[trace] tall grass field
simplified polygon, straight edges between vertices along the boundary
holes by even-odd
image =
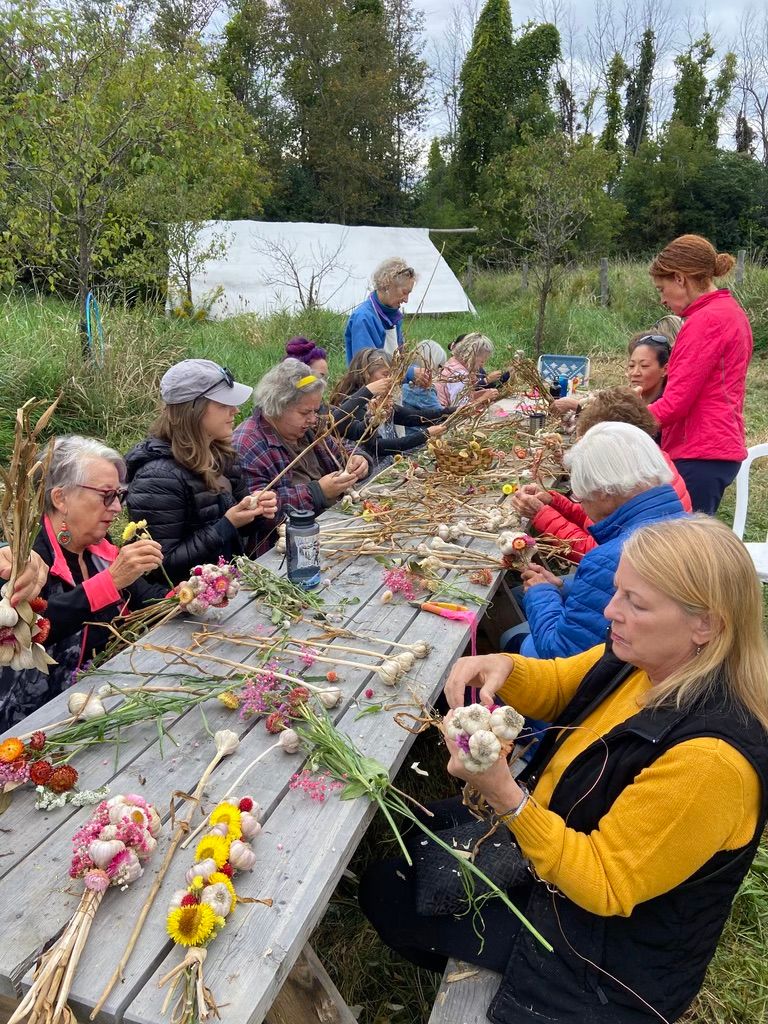
[[[97,436],[123,453],[146,435],[158,407],[160,377],[171,364],[186,357],[207,357],[229,367],[237,379],[254,385],[265,370],[280,359],[287,339],[295,334],[310,337],[328,349],[332,378],[339,376],[344,364],[343,335],[346,316],[317,310],[262,318],[244,316],[223,322],[172,320],[152,306],[103,306],[104,345],[96,344],[91,360],[82,359],[75,306],[57,299],[13,294],[0,297],[0,460],[6,461],[10,450],[15,409],[29,398],[61,398],[54,424],[56,431]],[[352,876],[341,883],[312,943],[350,1006],[355,1007],[360,1024],[426,1024],[437,989],[438,977],[411,967],[384,948],[357,910],[355,875],[390,848],[387,830],[376,820],[351,863]],[[627,339],[635,331],[649,329],[663,313],[643,264],[617,262],[610,269],[610,305],[600,307],[597,268],[572,271],[550,301],[545,336],[546,352],[589,354],[593,388],[623,382]],[[764,843],[739,895],[704,988],[686,1024],[763,1024],[768,1018],[768,843]],[[470,293],[478,314],[405,317],[408,339],[434,338],[446,347],[458,334],[475,329],[487,334],[496,346],[495,366],[519,348],[530,353],[536,318],[536,295],[513,274],[479,274]],[[768,440],[768,270],[748,267],[743,285],[735,291],[752,320],[756,352],[749,373],[747,407],[748,445]],[[419,737],[412,757],[431,770],[427,780],[403,768],[398,783],[426,800],[448,795],[443,753],[436,737]],[[768,529],[768,460],[752,472],[746,540],[764,540]],[[719,515],[727,522],[732,520],[734,499],[730,488]]]

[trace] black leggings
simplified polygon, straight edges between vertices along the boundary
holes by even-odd
[[[487,900],[482,909],[483,944],[473,929],[473,916],[471,912],[461,916],[446,915],[422,916],[416,913],[413,872],[403,857],[375,863],[368,867],[360,881],[359,900],[362,911],[371,922],[385,944],[416,965],[438,973],[444,971],[448,958],[453,957],[502,974],[509,959],[520,924],[516,916],[497,899]],[[468,821],[471,817],[459,797],[429,805],[436,817],[429,819],[429,829],[439,831],[460,822]]]
[[[693,511],[714,515],[717,511],[725,489],[736,479],[741,463],[737,461],[692,459],[675,459],[675,465],[686,485],[691,501]]]

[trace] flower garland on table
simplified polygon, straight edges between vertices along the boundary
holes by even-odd
[[[70,803],[76,806],[95,804],[104,799],[108,791],[106,786],[94,791],[75,791],[78,780],[78,771],[68,763],[55,763],[43,757],[48,740],[45,733],[38,729],[25,741],[16,737],[10,737],[0,742],[0,793],[8,793],[30,781],[37,789],[36,809],[52,809]]]
[[[235,872],[252,871],[256,861],[256,855],[248,840],[254,838],[262,830],[258,818],[258,806],[247,796],[236,802],[224,800],[212,811],[209,818],[210,830],[197,844],[194,863],[186,872],[187,887],[176,891],[172,896],[166,921],[167,931],[175,944],[187,950],[184,960],[158,981],[159,988],[172,982],[161,1011],[166,1013],[179,986],[181,990],[171,1012],[171,1024],[194,1024],[220,1014],[213,994],[204,982],[203,967],[209,946],[225,926],[226,919],[239,902],[246,902],[237,893],[232,879]],[[271,904],[271,900],[247,901]]]
[[[76,831],[73,837],[73,855],[69,871],[71,879],[82,878],[85,887],[80,904],[59,938],[39,959],[33,983],[8,1023],[17,1024],[26,1017],[31,1024],[72,1024],[74,1017],[66,1003],[77,966],[97,910],[107,889],[113,887],[124,889],[143,874],[143,864],[156,849],[161,823],[157,810],[139,795],[116,796],[99,804],[88,821]]]

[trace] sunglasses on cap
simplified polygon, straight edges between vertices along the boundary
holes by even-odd
[[[222,375],[223,383],[225,383],[227,387],[234,388],[236,382],[232,372],[227,367],[219,366],[218,369]],[[216,381],[205,390],[201,394],[199,397],[203,397],[213,390],[221,386],[222,381]]]

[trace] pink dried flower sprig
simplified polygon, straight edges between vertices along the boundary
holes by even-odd
[[[384,571],[382,575],[383,583],[392,594],[401,593],[406,600],[416,600],[416,586],[421,586],[420,581],[416,580],[411,572],[406,567],[392,567]]]
[[[311,799],[317,802],[324,802],[329,794],[343,787],[343,783],[333,779],[328,774],[314,774],[307,769],[293,775],[289,783],[289,788],[293,790],[300,790],[307,794]]]

